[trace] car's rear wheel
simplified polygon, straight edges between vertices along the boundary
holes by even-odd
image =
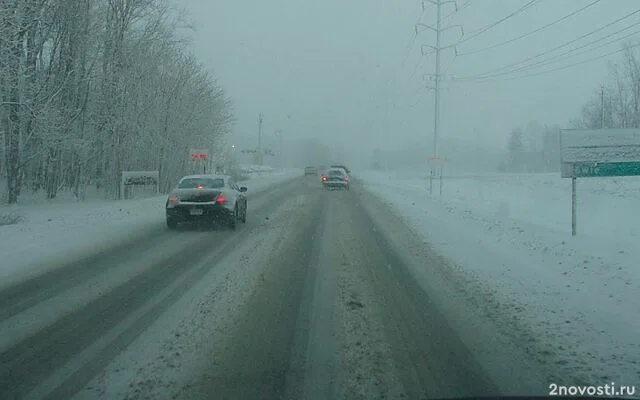
[[[173,230],[177,229],[178,223],[178,221],[174,218],[167,217],[166,222],[168,228],[172,230]]]
[[[228,225],[229,229],[234,230],[236,229],[237,225],[238,213],[238,209],[237,204],[236,206],[234,209],[234,210],[229,217]]]

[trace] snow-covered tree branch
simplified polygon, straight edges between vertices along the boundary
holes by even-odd
[[[184,39],[177,34],[180,20],[165,0],[0,0],[0,133],[3,137],[0,147],[0,174],[7,182],[7,202],[16,203],[22,190],[45,191],[47,198],[55,198],[59,190],[69,190],[82,199],[87,185],[98,185],[107,196],[118,197],[120,174],[127,169],[161,170],[161,188],[169,188],[180,175],[187,173],[185,160],[190,147],[216,148],[233,123],[232,107],[226,93],[204,67],[194,60]]]

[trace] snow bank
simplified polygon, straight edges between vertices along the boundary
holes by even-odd
[[[259,173],[269,173],[274,172],[275,168],[270,166],[264,165],[245,165],[240,167],[241,172],[248,174]]]
[[[437,182],[433,196],[429,194],[428,172],[421,175],[368,172],[359,174],[372,192],[385,200],[437,249],[460,268],[462,273],[508,306],[509,312],[527,323],[535,338],[545,343],[553,357],[587,382],[614,382],[618,384],[635,384],[640,377],[638,362],[640,358],[640,303],[637,298],[640,287],[640,248],[637,243],[640,232],[640,218],[635,211],[640,201],[640,178],[578,179],[578,236],[571,237],[571,183],[557,174],[490,174],[481,176],[463,175],[444,178],[443,196],[439,198]]]
[[[70,200],[66,202],[59,200],[43,204],[0,206],[0,215],[11,216],[18,219],[17,223],[0,226],[0,286],[7,286],[16,281],[42,272],[43,268],[50,268],[67,260],[93,254],[100,251],[164,229],[164,204],[167,197],[163,195],[150,198],[114,201],[100,200],[82,202]],[[248,187],[248,195],[253,196],[272,186],[300,175],[299,171],[283,170],[272,170],[271,174],[258,176],[243,183]]]

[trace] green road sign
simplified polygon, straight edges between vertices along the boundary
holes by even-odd
[[[640,162],[579,162],[570,164],[572,173],[571,176],[576,178],[593,177],[601,177],[640,176]]]
[[[566,178],[637,176],[640,176],[640,129],[632,128],[623,129],[575,129],[561,130],[560,143],[562,166],[561,177]]]
[[[571,202],[572,216],[572,236],[577,234],[576,224],[577,216],[577,193],[576,184],[577,178],[604,177],[640,176],[640,129],[633,128],[629,129],[580,129],[560,130],[561,177],[572,179],[572,198]]]

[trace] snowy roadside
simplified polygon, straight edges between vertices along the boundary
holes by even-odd
[[[459,176],[444,180],[442,197],[428,195],[428,181],[404,174],[367,172],[358,174],[370,191],[384,200],[435,248],[455,264],[461,273],[488,296],[496,298],[511,315],[496,315],[495,318],[516,318],[528,325],[536,340],[545,344],[551,358],[571,371],[575,377],[596,384],[610,383],[636,385],[640,380],[640,303],[636,300],[640,287],[640,249],[637,245],[640,226],[635,209],[640,199],[640,178],[582,180],[578,182],[578,236],[572,238],[570,228],[570,183],[560,178],[558,174]]]
[[[45,266],[53,266],[66,260],[96,253],[107,248],[120,245],[155,231],[164,229],[164,204],[166,196],[161,196],[141,199],[114,201],[100,200],[83,202],[73,201],[26,205],[0,206],[0,215],[10,215],[17,216],[22,220],[16,224],[0,226],[0,287],[7,286],[31,275],[40,273]],[[248,195],[253,196],[272,186],[301,175],[297,170],[277,170],[270,172],[263,172],[244,183],[249,188]]]

